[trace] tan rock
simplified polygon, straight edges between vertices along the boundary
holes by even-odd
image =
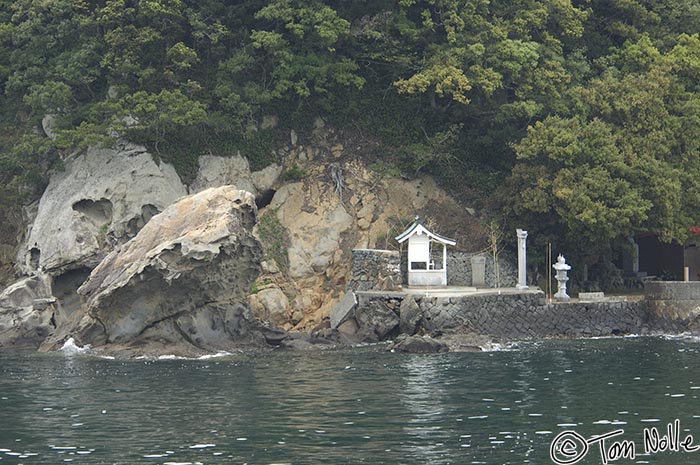
[[[291,242],[288,250],[290,267],[289,273],[292,278],[301,278],[324,272],[332,263],[334,254],[340,247],[341,235],[350,228],[353,221],[329,186],[325,186],[325,192],[323,196],[318,185],[308,186],[300,182],[284,186],[277,191],[270,206],[276,213],[281,223],[289,230]],[[305,206],[314,204],[315,208],[311,213]]]
[[[261,290],[253,296],[256,301],[256,308],[252,308],[255,316],[279,326],[289,322],[289,301],[287,297],[279,288],[273,287]]]

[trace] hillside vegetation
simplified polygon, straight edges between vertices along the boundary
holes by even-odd
[[[684,241],[700,219],[700,41],[700,6],[694,0],[289,0],[230,2],[219,0],[0,0],[0,200],[3,216],[41,191],[47,170],[60,167],[61,157],[92,144],[109,144],[109,134],[122,133],[145,144],[187,176],[201,153],[229,154],[240,148],[257,168],[273,161],[271,151],[283,129],[306,130],[318,115],[342,131],[351,131],[382,145],[380,165],[408,176],[430,171],[457,195],[467,186],[477,191],[505,225],[527,228],[536,244],[554,241],[588,253],[603,252],[621,238],[641,231],[657,233],[664,241]],[[45,115],[52,115],[54,139],[47,138],[39,128]],[[278,129],[265,129],[261,122],[267,114],[278,117]]]

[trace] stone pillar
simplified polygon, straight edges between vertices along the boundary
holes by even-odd
[[[486,258],[479,255],[475,255],[470,258],[471,265],[472,283],[472,287],[485,287],[485,268]]]
[[[526,241],[528,232],[517,228],[518,247],[518,283],[516,286],[516,288],[521,290],[528,289],[526,275]]]

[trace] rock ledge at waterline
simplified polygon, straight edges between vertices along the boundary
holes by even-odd
[[[156,354],[164,353],[188,356],[265,342],[264,333],[269,330],[252,315],[246,304],[247,295],[253,281],[260,272],[261,246],[251,233],[257,217],[254,196],[233,186],[222,186],[183,198],[152,218],[133,239],[111,252],[94,270],[78,291],[85,303],[70,319],[42,344],[41,350],[56,350],[70,336],[80,345],[89,344],[99,350],[127,355],[139,353]]]

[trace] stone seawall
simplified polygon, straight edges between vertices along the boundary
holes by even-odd
[[[401,334],[473,334],[504,340],[511,340],[553,337],[588,337],[633,334],[678,334],[685,333],[700,334],[700,282],[650,282],[646,284],[644,299],[609,298],[598,302],[581,302],[547,303],[543,292],[539,290],[517,291],[513,289],[473,292],[462,292],[446,289],[422,292],[408,290],[399,292],[359,291],[338,313],[333,325],[350,336],[365,341],[379,341],[393,338]]]
[[[510,340],[549,337],[585,337],[643,333],[648,332],[646,303],[642,301],[611,301],[588,303],[545,303],[544,293],[536,290],[522,293],[504,291],[500,293],[488,293],[450,297],[400,294],[358,293],[358,307],[355,314],[363,316],[357,323],[358,335],[377,334],[376,340],[395,331],[401,321],[413,319],[416,323],[407,327],[416,328],[408,333],[422,331],[429,334],[452,333],[469,333]],[[381,331],[377,332],[366,324],[376,325],[377,321],[366,318],[367,312],[377,316],[382,315]],[[409,308],[412,315],[402,314]],[[401,333],[407,333],[402,327]]]
[[[600,336],[635,333],[641,333],[644,327],[646,310],[643,302],[612,301],[589,303],[554,303],[546,304],[542,292],[537,293],[472,296],[464,296],[447,300],[436,298],[431,299],[423,297],[416,300],[423,313],[422,327],[431,332],[446,331],[462,331],[506,339],[518,339],[562,336],[567,337]]]

